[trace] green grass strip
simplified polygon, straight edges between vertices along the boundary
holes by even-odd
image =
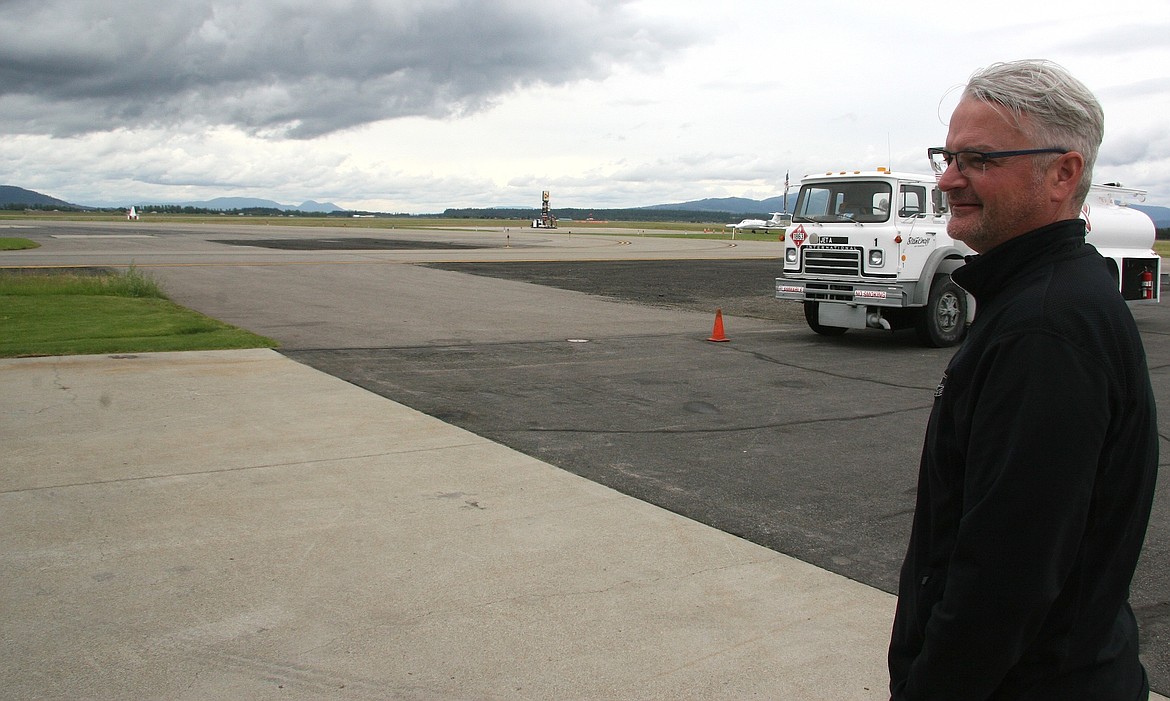
[[[236,328],[168,301],[156,282],[131,269],[127,274],[101,274],[0,272],[0,357],[231,349],[275,347],[276,341]]]
[[[40,244],[29,239],[21,238],[10,238],[0,237],[0,251],[22,250],[27,249],[38,248]]]

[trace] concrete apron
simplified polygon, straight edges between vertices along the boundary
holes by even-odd
[[[888,699],[884,655],[894,601],[888,595],[605,488],[287,359],[269,350],[20,359],[0,361],[0,612],[0,687],[14,698],[309,699],[323,697],[386,699],[706,698]]]

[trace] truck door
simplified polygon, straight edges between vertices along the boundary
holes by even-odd
[[[917,278],[930,255],[936,246],[935,235],[939,229],[933,223],[938,220],[931,212],[930,202],[927,198],[927,187],[920,185],[903,184],[899,190],[897,214],[902,237],[902,252],[899,269],[906,276]]]

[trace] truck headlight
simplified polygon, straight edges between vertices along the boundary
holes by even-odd
[[[873,249],[869,251],[868,257],[869,267],[882,267],[884,264],[884,252],[879,249]]]
[[[791,263],[793,264],[797,262],[797,250],[793,248],[786,249],[785,258],[786,263]]]

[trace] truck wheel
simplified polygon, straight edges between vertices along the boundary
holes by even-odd
[[[844,327],[826,326],[819,323],[819,303],[807,301],[804,304],[804,314],[809,327],[817,334],[828,336],[838,336],[844,334],[848,329]]]
[[[921,311],[916,323],[916,330],[919,340],[925,345],[931,347],[948,347],[961,342],[966,330],[967,306],[967,294],[952,281],[949,275],[940,275],[935,277],[930,291],[927,304]]]

